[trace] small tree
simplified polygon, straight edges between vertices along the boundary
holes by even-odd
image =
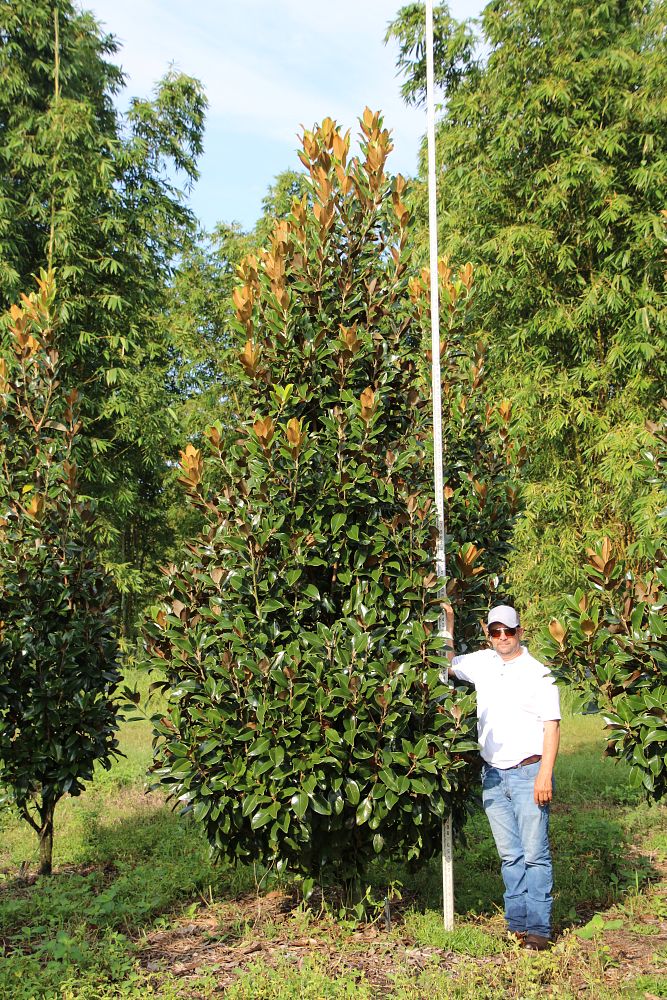
[[[379,115],[366,110],[361,121],[361,156],[349,157],[350,138],[329,119],[303,137],[302,161],[309,172],[308,192],[273,229],[269,248],[243,262],[234,296],[244,384],[236,443],[226,449],[219,426],[208,429],[209,458],[189,444],[182,454],[183,483],[208,522],[185,567],[167,569],[169,597],[148,629],[153,664],[166,670],[170,712],[156,724],[156,774],[205,828],[213,849],[222,857],[284,862],[307,875],[330,875],[353,886],[374,854],[393,850],[408,858],[427,857],[440,848],[440,817],[463,812],[472,776],[471,755],[476,748],[471,694],[442,685],[443,645],[435,629],[441,605],[434,566],[435,506],[432,502],[430,359],[423,346],[428,314],[428,273],[410,276],[405,181],[384,174],[391,141]],[[457,277],[443,264],[442,293],[450,320],[442,351],[447,440],[446,473],[450,594],[461,606],[461,636],[471,638],[489,589],[499,582],[514,509],[507,406],[495,411],[481,402],[483,350],[467,344],[462,324],[473,281],[469,264]]]
[[[40,836],[40,874],[51,874],[55,805],[64,794],[78,795],[92,776],[96,760],[108,769],[117,751],[117,706],[112,698],[120,677],[117,665],[109,581],[96,556],[93,510],[77,493],[76,443],[80,427],[76,412],[76,390],[64,396],[59,383],[57,340],[54,331],[54,283],[51,275],[41,275],[38,292],[12,307],[0,349],[0,664],[0,779],[23,817]]]
[[[660,506],[659,522],[663,529],[637,547],[634,563],[619,558],[608,538],[590,552],[585,570],[591,586],[587,592],[580,590],[567,598],[562,616],[552,621],[543,641],[556,671],[579,696],[581,704],[593,701],[606,717],[608,737],[607,755],[624,758],[631,766],[631,780],[636,787],[642,786],[648,798],[659,800],[667,791],[667,614],[667,541],[664,530],[667,509],[664,505],[667,492],[667,423],[649,425],[655,440],[643,463],[651,489],[649,504],[638,504],[640,511]]]

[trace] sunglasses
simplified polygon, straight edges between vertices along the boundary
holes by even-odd
[[[514,637],[518,631],[517,627],[497,626],[494,625],[488,628],[489,635],[493,638],[498,638],[503,634],[507,637]]]

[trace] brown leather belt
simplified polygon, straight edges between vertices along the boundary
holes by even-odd
[[[506,769],[508,770],[515,769],[535,763],[539,762],[543,758],[538,754],[534,754],[524,759],[515,765],[512,766]]]

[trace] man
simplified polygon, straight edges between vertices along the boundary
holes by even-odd
[[[551,944],[552,864],[548,838],[549,808],[553,793],[553,770],[559,746],[560,724],[559,694],[550,671],[532,656],[521,642],[523,635],[518,613],[512,606],[500,605],[490,610],[484,630],[491,648],[456,657],[453,647],[448,653],[451,674],[474,685],[477,693],[478,736],[483,760],[482,782],[484,807],[501,860],[501,869],[505,887],[505,917],[508,928],[528,950],[544,950]],[[454,611],[448,604],[445,609],[447,624],[447,638],[454,638]]]

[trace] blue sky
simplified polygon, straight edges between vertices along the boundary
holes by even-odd
[[[419,141],[425,130],[425,111],[405,107],[400,97],[400,83],[395,74],[395,48],[382,44],[386,28],[401,4],[399,0],[210,0],[79,0],[122,45],[116,60],[126,73],[127,87],[120,106],[131,96],[147,96],[170,65],[203,81],[209,102],[204,154],[200,162],[201,177],[191,195],[189,204],[207,229],[219,221],[237,221],[249,229],[260,215],[262,198],[275,175],[285,168],[299,166],[295,153],[300,125],[310,126],[328,115],[355,132],[356,120],[366,105],[383,111],[386,125],[393,130],[395,148],[390,163],[393,172],[415,173]],[[450,11],[458,18],[478,16],[485,0],[451,0]]]

